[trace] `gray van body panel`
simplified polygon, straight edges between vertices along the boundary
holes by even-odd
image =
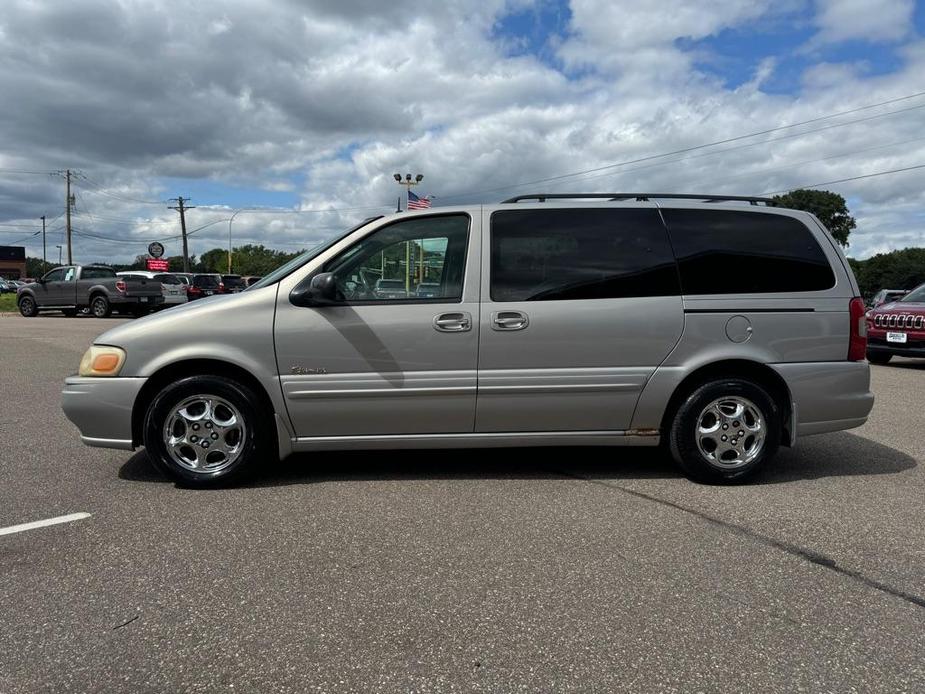
[[[265,389],[275,409],[281,457],[290,451],[333,449],[544,445],[651,445],[657,443],[666,407],[681,382],[699,368],[727,360],[749,361],[774,370],[787,383],[798,436],[862,425],[872,406],[867,362],[847,362],[850,299],[859,292],[843,253],[813,216],[797,211],[712,203],[709,208],[791,216],[801,220],[817,239],[836,277],[833,288],[816,292],[494,303],[490,297],[490,215],[497,210],[603,207],[703,209],[695,203],[555,202],[443,208],[389,215],[353,232],[274,285],[195,302],[111,329],[95,342],[125,348],[128,357],[118,379],[67,379],[63,409],[92,445],[131,447],[130,415],[140,384],[166,366],[190,359],[220,360],[249,371]],[[469,215],[471,223],[461,302],[457,303],[416,303],[303,308],[288,301],[293,288],[359,240],[396,220],[456,213]],[[457,333],[436,332],[433,319],[449,311],[471,314],[472,329]],[[497,311],[520,311],[530,318],[524,330],[500,331],[493,325]]]

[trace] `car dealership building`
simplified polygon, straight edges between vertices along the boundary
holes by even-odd
[[[25,247],[17,246],[0,246],[0,277],[11,279],[19,279],[27,276],[26,265]]]

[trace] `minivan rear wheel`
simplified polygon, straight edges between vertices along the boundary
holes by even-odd
[[[216,486],[240,478],[255,466],[262,456],[270,452],[270,431],[265,419],[253,405],[261,400],[249,387],[228,378],[210,375],[189,377],[166,386],[153,400],[147,410],[143,432],[144,444],[153,463],[165,474],[185,486],[200,487]]]
[[[755,474],[776,452],[780,443],[781,427],[779,410],[773,399],[762,387],[750,381],[737,379],[728,379],[702,384],[687,396],[677,411],[669,431],[669,449],[676,462],[689,477],[699,481],[717,484],[732,484],[744,482]]]

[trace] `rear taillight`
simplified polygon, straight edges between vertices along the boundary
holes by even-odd
[[[850,331],[848,357],[848,361],[862,361],[866,358],[867,342],[867,334],[866,309],[863,300],[858,297],[854,297],[849,303]]]
[[[224,283],[220,282],[219,282],[218,286],[218,290],[219,292],[223,292],[225,291],[225,287]]]
[[[126,285],[125,281],[119,279],[116,283],[116,288],[119,292],[124,294],[126,291]]]

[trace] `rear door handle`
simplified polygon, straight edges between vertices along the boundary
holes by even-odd
[[[438,331],[443,332],[463,332],[471,330],[472,324],[471,315],[467,312],[454,312],[441,314],[436,316],[433,321],[434,328]]]
[[[525,329],[529,324],[529,320],[527,315],[520,311],[500,311],[491,313],[491,325],[494,330],[503,331],[513,331]]]

